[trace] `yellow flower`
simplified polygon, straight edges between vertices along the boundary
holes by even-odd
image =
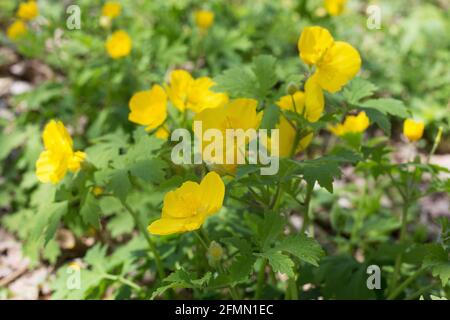
[[[107,17],[111,19],[113,19],[119,16],[121,12],[121,3],[109,1],[105,3],[102,8],[102,16]]]
[[[347,0],[325,0],[324,3],[325,8],[329,15],[333,16],[337,16],[342,14],[345,8],[345,7]]]
[[[421,139],[423,135],[424,129],[424,123],[420,121],[416,121],[412,119],[406,119],[404,122],[403,130],[403,134],[411,141],[416,141]]]
[[[173,70],[170,75],[170,84],[166,86],[166,88],[169,98],[175,107],[177,107],[180,111],[184,111],[187,108],[197,113],[209,108],[216,108],[222,106],[228,102],[228,96],[223,93],[217,93],[210,90],[215,84],[212,79],[205,77],[194,79],[186,70]]]
[[[286,110],[296,112],[302,115],[310,122],[316,122],[320,117],[323,111],[324,107],[324,98],[322,90],[315,80],[315,77],[310,77],[307,81],[305,85],[305,92],[299,91],[295,92],[294,95],[287,95],[282,97],[277,103],[277,104],[282,110]]]
[[[111,58],[116,59],[129,55],[131,50],[132,44],[131,38],[129,36],[125,31],[119,30],[113,33],[108,39],[106,43],[106,49]]]
[[[20,3],[17,13],[17,17],[26,20],[31,20],[38,16],[39,14],[39,9],[37,5],[36,1],[30,1],[26,2]]]
[[[173,191],[168,192],[165,196],[162,211],[161,218],[155,221],[148,227],[148,231],[152,234],[159,235],[165,235],[192,231],[200,228],[207,217],[219,211],[222,206],[224,197],[225,189],[224,183],[218,174],[214,172],[209,172],[203,179],[200,184],[190,181],[183,183],[182,186]]]
[[[150,131],[160,126],[166,120],[167,114],[167,97],[166,93],[162,87],[158,85],[154,85],[150,90],[139,92],[133,95],[129,102],[129,107],[131,111],[128,118],[131,122],[146,126],[145,130]]]
[[[213,23],[214,21],[214,13],[208,10],[200,10],[195,12],[194,16],[197,27],[204,31],[208,30]]]
[[[361,133],[365,131],[368,127],[370,123],[368,118],[365,112],[361,112],[355,116],[351,115],[346,117],[344,123],[329,127],[329,130],[333,133],[338,136],[342,136],[348,133]]]
[[[63,123],[59,121],[51,120],[46,126],[42,136],[45,148],[36,163],[36,173],[38,180],[44,183],[50,182],[55,184],[62,180],[67,172],[68,171],[75,172],[79,170],[83,161],[86,157],[86,153],[79,151],[73,152],[73,142],[68,132]]]
[[[330,93],[334,93],[338,91],[356,75],[360,69],[361,65],[361,59],[358,51],[349,44],[345,42],[335,41],[327,29],[315,26],[305,28],[301,35],[298,44],[298,48],[300,52],[300,57],[307,65],[315,65],[316,69],[314,76],[316,81],[322,89],[329,91]]]
[[[232,174],[236,171],[237,165],[237,158],[238,152],[241,152],[245,145],[238,145],[237,138],[231,143],[234,150],[234,160],[232,164],[228,164],[226,160],[227,149],[226,132],[227,129],[241,129],[245,131],[249,129],[258,129],[262,118],[262,113],[257,113],[257,108],[258,102],[253,99],[234,99],[224,106],[213,109],[207,109],[199,113],[194,116],[194,121],[201,121],[203,132],[210,129],[215,129],[219,130],[224,138],[223,145],[223,149],[220,154],[215,154],[210,155],[204,152],[203,159],[211,164],[213,170],[221,173]],[[213,141],[202,140],[202,145],[204,151]],[[196,137],[201,139],[204,137]],[[249,141],[245,141],[247,144]]]
[[[278,151],[279,153],[279,157],[289,157],[291,154],[293,146],[295,142],[296,136],[296,130],[293,126],[285,117],[281,115],[280,118],[279,123],[277,127],[279,130],[279,147]],[[313,135],[314,134],[310,133],[305,136],[300,140],[294,153],[295,154],[300,152],[306,149],[312,141]]]
[[[10,25],[7,30],[7,35],[11,40],[15,40],[26,34],[27,30],[27,27],[25,23],[21,20],[17,20]]]

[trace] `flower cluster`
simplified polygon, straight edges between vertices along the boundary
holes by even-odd
[[[159,128],[157,132],[161,137],[167,137],[167,129],[163,125],[167,117],[167,104],[168,100],[181,112],[185,112],[188,110],[198,113],[206,109],[213,108],[218,108],[224,105],[228,102],[228,96],[223,93],[217,93],[210,90],[215,84],[211,78],[207,77],[202,77],[195,80],[186,70],[173,70],[169,77],[169,83],[164,85],[164,89],[161,85],[154,85],[151,90],[141,91],[133,95],[129,102],[129,107],[131,111],[129,115],[129,120],[134,123],[146,126],[146,130],[150,131],[154,129]]]
[[[278,153],[280,157],[291,157],[308,147],[313,138],[311,124],[320,120],[325,108],[324,91],[335,93],[339,91],[360,71],[361,59],[358,51],[346,42],[335,41],[327,29],[315,26],[305,28],[298,41],[299,57],[309,68],[310,72],[301,91],[295,84],[288,86],[288,94],[280,98],[276,103],[281,111],[278,124],[280,140]],[[135,93],[129,101],[129,121],[144,126],[146,131],[153,132],[158,138],[167,139],[170,129],[167,122],[169,102],[180,113],[193,112],[193,121],[201,121],[204,130],[213,129],[220,131],[224,137],[228,129],[259,129],[264,111],[258,111],[258,100],[246,98],[229,99],[228,94],[211,91],[215,81],[208,77],[194,78],[187,70],[176,69],[169,74],[167,83],[160,85],[155,83],[150,89]],[[207,174],[200,184],[189,180],[175,190],[168,192],[164,199],[161,218],[150,224],[148,231],[153,234],[162,235],[191,231],[200,228],[207,217],[217,212],[222,207],[225,191],[225,186],[219,174],[235,175],[237,166],[236,161],[231,164],[224,159],[228,148],[234,148],[234,158],[241,152],[245,152],[245,147],[234,140],[232,144],[223,144],[222,149],[209,154],[211,158],[204,158],[212,171]],[[74,152],[70,136],[62,123],[51,121],[46,127],[43,134],[45,148],[36,164],[36,173],[40,181],[56,183],[63,179],[67,171],[77,171],[86,156],[82,151]],[[348,115],[343,123],[328,127],[337,136],[364,132],[370,123],[365,111],[355,115]],[[115,59],[129,55],[131,48],[131,40],[126,32],[120,30],[114,32],[107,41],[106,46],[109,55]],[[424,125],[407,119],[404,126],[404,134],[410,141],[417,141],[422,135]],[[197,26],[205,32],[212,24],[214,17],[211,12],[201,11],[194,14]],[[106,3],[102,11],[103,16],[113,19],[120,15],[121,7],[116,3]],[[292,113],[303,118],[307,123],[306,127],[299,128],[285,113]],[[204,137],[195,137],[201,141],[204,150],[208,145]],[[97,196],[103,193],[103,189],[94,188],[92,192]]]
[[[7,36],[12,40],[18,39],[23,36],[27,33],[27,26],[26,21],[31,21],[39,15],[39,9],[36,1],[32,0],[28,0],[30,1],[20,3],[17,11],[16,15],[18,19],[9,26],[7,30]]]

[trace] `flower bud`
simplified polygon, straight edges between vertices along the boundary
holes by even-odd
[[[110,17],[106,16],[101,16],[99,22],[100,26],[106,29],[110,28],[112,23],[112,21]]]
[[[288,84],[287,89],[287,93],[290,95],[294,95],[298,90],[299,92],[299,86],[292,82]]]
[[[104,190],[102,187],[96,186],[92,189],[92,193],[97,197],[103,194]]]
[[[222,258],[224,254],[224,250],[220,244],[215,241],[212,241],[208,249],[207,256],[210,264],[213,265],[217,264]]]
[[[410,141],[413,142],[421,139],[423,135],[424,129],[424,123],[420,121],[415,121],[412,119],[406,119],[404,122],[403,133],[406,138]]]

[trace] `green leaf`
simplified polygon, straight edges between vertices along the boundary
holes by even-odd
[[[261,222],[258,227],[258,237],[260,245],[263,251],[281,234],[284,228],[285,224],[285,219],[277,212],[267,212],[264,216],[264,218]]]
[[[445,251],[443,247],[440,246],[436,247],[430,247],[428,251],[427,255],[424,260],[424,266],[430,266],[432,271],[433,276],[440,278],[443,288],[446,286],[450,278],[450,266],[449,253]]]
[[[108,263],[107,258],[107,247],[108,246],[97,243],[97,244],[89,249],[86,254],[84,258],[84,261],[89,264],[92,268],[106,272]]]
[[[263,98],[268,95],[271,88],[275,85],[277,81],[276,70],[276,60],[273,56],[267,55],[262,55],[255,58],[252,63],[252,69],[256,78],[257,84],[257,94],[259,98]]]
[[[90,162],[98,168],[105,168],[112,161],[116,159],[119,155],[121,149],[126,148],[127,144],[127,135],[119,129],[117,132],[108,134],[99,138],[93,140],[93,145],[85,150],[88,156]]]
[[[390,98],[382,98],[378,99],[374,99],[366,101],[359,106],[365,108],[371,108],[377,110],[383,114],[387,115],[387,114],[398,117],[403,118],[408,118],[409,114],[403,102],[402,101]]]
[[[101,210],[98,201],[95,197],[90,191],[86,195],[84,202],[81,207],[80,214],[84,222],[98,230],[100,229],[100,220]]]
[[[203,288],[207,286],[212,276],[211,272],[207,272],[202,278],[195,279],[196,275],[191,272],[188,272],[181,268],[172,273],[163,280],[163,282],[169,282],[169,284],[161,286],[154,291],[151,297],[152,300],[166,291],[171,288]]]
[[[271,88],[277,83],[276,66],[276,60],[274,57],[267,55],[262,55],[253,59],[251,68],[243,66],[234,67],[224,72],[213,80],[218,84],[212,89],[219,92],[225,92],[236,97],[244,97],[262,100],[271,93]]]
[[[129,167],[130,173],[134,176],[140,178],[146,182],[151,183],[160,183],[164,180],[165,176],[165,169],[167,168],[167,164],[163,160],[157,159],[148,159],[146,160],[141,160],[133,164]]]
[[[128,174],[128,170],[122,169],[118,169],[120,170],[115,170],[110,179],[110,181],[109,185],[111,189],[115,196],[116,196],[123,201],[125,201],[129,191],[131,188],[131,184],[129,180]]]
[[[283,239],[279,244],[275,246],[274,250],[284,251],[289,253],[295,256],[301,260],[308,263],[318,267],[318,262],[324,254],[324,252],[320,245],[316,240],[305,235],[292,235]]]
[[[281,253],[275,250],[270,250],[266,251],[257,255],[267,259],[272,268],[274,272],[279,272],[285,274],[289,277],[294,277],[294,270],[293,272],[294,263],[288,256]]]
[[[351,81],[348,86],[344,89],[343,94],[344,98],[351,104],[356,105],[364,98],[371,96],[377,89],[375,85],[368,81],[358,77]]]
[[[31,223],[34,225],[31,231],[29,238],[29,242],[38,243],[42,239],[41,236],[44,236],[44,244],[46,245],[53,237],[56,232],[57,228],[62,217],[67,213],[68,208],[68,204],[67,200],[62,202],[53,202],[42,206],[36,214],[32,218]]]
[[[279,121],[280,113],[279,107],[274,104],[270,104],[266,106],[266,107],[263,114],[263,118],[262,119],[260,128],[270,130],[275,128]]]
[[[46,230],[45,233],[44,245],[47,245],[49,241],[53,238],[55,234],[60,221],[65,214],[67,213],[68,209],[68,201],[53,203],[46,208],[48,217]]]
[[[333,192],[333,182],[334,178],[339,178],[341,175],[341,171],[339,167],[339,159],[331,157],[324,157],[316,159],[301,162],[293,161],[296,165],[299,173],[303,174],[303,177],[308,184],[312,187],[318,181],[319,185],[327,190],[331,193]]]
[[[254,263],[256,262],[256,257],[250,254],[246,255],[240,255],[236,257],[230,267],[230,273],[231,281],[234,282],[239,282],[247,279],[251,272],[252,272]]]
[[[366,285],[368,276],[366,272],[367,268],[367,264],[362,264],[358,262],[352,257],[348,255],[340,255],[338,256],[327,257],[322,260],[319,268],[315,270],[315,279],[322,295],[327,299],[374,299],[376,296],[375,290],[369,290]]]
[[[134,228],[134,221],[131,215],[127,212],[120,212],[116,214],[108,221],[107,228],[107,230],[110,232],[112,237],[117,237],[124,234],[131,233]]]
[[[148,159],[154,157],[153,153],[157,150],[159,150],[164,143],[164,141],[153,136],[147,134],[140,136],[136,137],[136,142],[129,149],[126,155],[127,162],[132,163],[142,159]]]
[[[365,111],[370,120],[370,121],[376,123],[389,137],[391,133],[391,124],[388,117],[382,112],[376,109],[369,108],[365,108]]]
[[[239,66],[225,71],[220,75],[215,78],[214,80],[217,85],[213,87],[213,90],[217,92],[226,92],[231,95],[235,97],[239,96],[252,98],[256,97],[255,90],[255,76],[248,67],[243,67]]]

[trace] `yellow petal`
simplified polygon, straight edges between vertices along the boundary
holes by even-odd
[[[312,76],[306,81],[305,86],[305,117],[308,121],[312,122],[316,122],[321,116],[325,105],[323,92],[317,81],[315,76]]]
[[[39,181],[43,183],[51,182],[51,183],[55,184],[63,179],[67,171],[67,159],[63,153],[59,153],[50,151],[42,151],[36,163],[36,175]]]
[[[328,49],[322,60],[317,64],[316,79],[320,86],[331,93],[334,93],[338,91],[354,77],[359,72],[361,65],[361,59],[358,51],[349,44],[345,42],[335,42],[333,46]]]
[[[233,100],[227,104],[225,108],[225,112],[228,124],[228,128],[233,129],[242,129],[246,130],[251,128],[255,129],[259,127],[262,117],[262,113],[257,113],[257,109],[258,101],[254,99],[241,98]]]
[[[207,215],[210,215],[218,211],[222,206],[225,192],[225,188],[224,184],[222,180],[218,174],[214,172],[209,172],[203,179],[200,184],[201,199],[202,203],[202,207],[205,208]]]
[[[184,111],[186,107],[189,94],[194,81],[192,77],[187,71],[183,70],[173,70],[170,75],[170,82],[166,89],[168,94],[169,98],[175,107],[177,107],[180,111]]]
[[[424,123],[420,121],[416,121],[412,119],[406,119],[404,122],[403,130],[403,134],[411,141],[416,141],[421,139],[423,135],[424,129]]]
[[[303,111],[305,103],[305,95],[302,91],[297,91],[292,95],[288,95],[281,97],[277,104],[280,108],[280,109],[299,113],[299,114],[303,114]]]
[[[80,151],[76,151],[70,159],[69,157],[68,168],[69,170],[73,172],[80,170],[81,164],[86,158],[86,153]]]
[[[52,151],[57,152],[61,152],[72,153],[73,141],[63,123],[60,121],[51,120],[45,127],[42,136],[45,148]]]
[[[279,157],[289,157],[291,154],[293,146],[294,147],[296,132],[295,128],[291,124],[284,116],[280,116],[280,121],[277,127],[279,130],[279,145],[278,147]],[[313,134],[311,133],[300,140],[294,153],[294,154],[302,151],[308,147],[312,140]]]
[[[151,234],[158,235],[166,235],[178,233],[191,231],[199,229],[204,221],[205,217],[200,215],[194,217],[177,219],[171,218],[162,218],[157,220],[150,224],[148,230]]]
[[[217,93],[210,90],[215,84],[211,78],[206,77],[202,77],[195,80],[192,85],[191,90],[189,91],[187,108],[188,108],[197,113],[210,108],[216,108],[220,107],[224,105],[228,102],[228,96],[223,93]]]
[[[198,214],[198,210],[201,204],[200,193],[200,188],[199,184],[191,181],[187,181],[182,184],[182,186],[173,191],[168,192],[165,196],[163,205],[162,214],[162,218],[185,218],[194,216]]]
[[[314,26],[305,28],[302,33],[298,42],[298,47],[301,59],[307,64],[312,65],[317,63],[322,57],[325,53],[333,44],[334,40],[330,33],[327,29],[318,26]]]
[[[352,115],[346,116],[345,120],[343,124],[338,124],[334,126],[330,126],[329,129],[331,132],[338,136],[344,135],[348,133],[361,133],[365,131],[368,127],[370,125],[370,121],[365,112],[360,112],[357,116]]]
[[[161,126],[163,127],[158,128],[156,132],[155,131],[155,136],[160,139],[165,140],[167,140],[169,136],[170,133],[167,127],[165,126]]]
[[[129,115],[129,119],[130,121],[138,124],[147,126],[146,130],[151,130],[161,125],[166,120],[167,114],[167,96],[163,88],[158,85],[154,85],[151,90],[143,91],[137,93],[133,95],[129,102],[129,107],[131,111]]]

